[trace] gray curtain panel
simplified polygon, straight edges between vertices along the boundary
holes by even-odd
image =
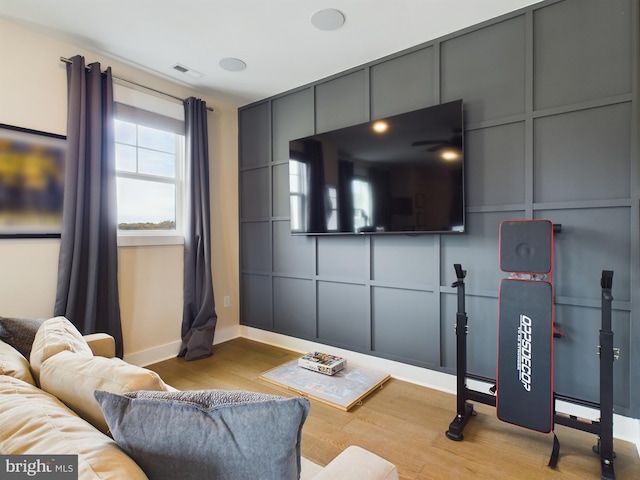
[[[210,199],[209,188],[209,165],[206,102],[192,97],[184,101],[185,113],[186,153],[186,193],[187,211],[185,224],[184,257],[184,297],[183,318],[181,331],[182,343],[178,356],[190,361],[211,356],[217,317],[215,307],[211,269]]]
[[[75,56],[67,66],[68,95],[67,146],[62,230],[58,271],[57,289],[54,314],[65,316],[84,334],[99,332],[107,332],[115,338],[117,355],[121,358],[123,353],[117,273],[117,230],[115,153],[113,111],[113,87],[110,67],[103,74],[99,63],[93,63],[86,68],[83,56]]]

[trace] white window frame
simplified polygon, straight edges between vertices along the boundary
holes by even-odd
[[[149,180],[154,182],[171,184],[175,185],[176,197],[176,229],[171,231],[163,230],[118,230],[118,246],[184,245],[184,235],[185,203],[184,199],[185,191],[185,159],[184,140],[177,139],[180,145],[176,145],[176,179],[152,175],[120,171],[116,171],[116,177],[121,178],[128,178],[136,180]],[[165,116],[184,123],[184,110],[182,105],[120,85],[114,85],[114,100],[119,103]],[[145,126],[144,121],[136,124]]]

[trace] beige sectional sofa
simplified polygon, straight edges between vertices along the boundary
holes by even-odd
[[[134,426],[137,413],[128,410],[120,411],[111,400],[133,406],[139,406],[145,401],[143,411],[151,412],[151,418],[164,418],[163,422],[171,423],[172,414],[179,410],[184,424],[185,409],[195,408],[192,414],[187,411],[187,419],[202,414],[204,422],[211,422],[210,412],[229,412],[234,416],[222,419],[223,423],[230,424],[239,417],[241,424],[245,415],[269,415],[263,418],[291,418],[289,411],[282,411],[282,417],[273,416],[272,405],[285,406],[300,414],[299,422],[292,421],[293,430],[284,433],[282,456],[278,464],[291,460],[288,472],[295,476],[297,469],[302,479],[327,480],[398,480],[397,467],[384,459],[357,446],[347,448],[327,466],[322,467],[300,456],[300,434],[308,408],[308,400],[269,396],[247,392],[237,404],[231,399],[221,408],[196,408],[188,392],[179,392],[164,383],[155,372],[128,364],[114,357],[114,343],[110,336],[102,334],[82,336],[64,316],[44,321],[37,329],[29,354],[29,360],[17,349],[0,339],[0,454],[77,455],[79,479],[133,480],[150,478],[143,469],[145,459],[138,457],[135,445],[127,437],[126,426],[136,434],[150,424],[163,429],[163,435],[152,435],[151,440],[142,436],[145,450],[154,449],[154,439],[170,437],[177,430],[143,417],[139,428]],[[193,429],[198,448],[203,448],[207,458],[217,458],[207,450],[220,438],[203,435],[200,424]],[[158,444],[158,455],[150,460],[155,463],[168,457],[162,451],[163,445]],[[199,474],[187,471],[182,478],[200,478]],[[141,390],[149,399],[133,400]],[[234,454],[223,451],[220,458],[232,458]],[[253,468],[259,465],[259,455],[254,455]],[[268,422],[255,421],[266,428],[270,432]],[[235,474],[221,474],[221,478],[231,478]],[[239,451],[240,459],[247,452]],[[273,446],[273,438],[266,440]]]

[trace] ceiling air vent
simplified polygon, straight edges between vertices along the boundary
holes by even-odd
[[[204,76],[205,75],[201,73],[180,64],[176,64],[172,66],[174,70],[189,76],[193,78],[200,78]]]

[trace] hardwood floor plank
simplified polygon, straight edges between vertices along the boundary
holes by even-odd
[[[560,458],[557,469],[547,467],[553,440],[553,435],[539,433],[504,423],[497,419],[494,408],[484,405],[473,404],[478,414],[465,427],[463,442],[454,442],[445,437],[445,432],[455,415],[455,396],[391,378],[382,388],[375,391],[359,405],[346,412],[311,399],[311,410],[303,428],[302,451],[304,456],[321,465],[327,464],[349,445],[359,445],[389,460],[397,466],[401,480],[478,479],[600,480],[600,458],[590,450],[597,440],[593,435],[558,425],[556,431],[561,443]],[[169,384],[179,389],[210,389],[248,390],[293,397],[293,392],[260,379],[259,374],[299,357],[298,353],[242,338],[215,345],[213,357],[192,362],[176,358],[149,366]],[[614,464],[618,480],[640,479],[640,462],[635,445],[615,439],[614,446],[617,456]]]

